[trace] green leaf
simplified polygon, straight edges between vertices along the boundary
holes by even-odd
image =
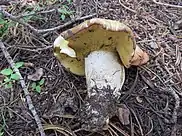
[[[20,76],[19,75],[15,73],[16,74],[11,74],[10,78],[14,80],[19,80],[20,78]]]
[[[32,88],[35,89],[36,89],[36,85],[37,86],[35,82],[34,81],[31,85]]]
[[[39,85],[43,85],[45,81],[45,79],[41,79],[39,82]]]
[[[68,3],[71,4],[71,0],[67,0]]]
[[[41,92],[41,88],[38,84],[38,86],[36,86],[35,90],[36,88],[36,92],[40,93]]]
[[[30,15],[31,14],[35,14],[35,11],[27,11],[23,13],[26,14],[30,14],[27,16],[25,16],[23,17],[24,21],[28,23],[35,15]]]
[[[58,12],[62,14],[66,14],[65,10],[64,9],[60,9],[59,7]]]
[[[5,84],[6,83],[7,83],[11,81],[11,79],[7,77],[4,79]]]
[[[15,67],[18,68],[22,67],[24,64],[24,62],[17,62],[16,64],[15,62]]]
[[[10,82],[7,84],[5,84],[5,88],[7,89],[12,88],[12,83]]]
[[[0,19],[0,24],[2,25],[6,24],[7,21],[6,21],[2,19]],[[1,25],[1,27],[2,27],[2,26]]]
[[[36,10],[34,11],[40,11],[41,9],[41,7],[37,4],[34,9]]]
[[[8,32],[10,22],[4,19],[4,17],[0,17],[0,38],[3,38]]]
[[[3,69],[0,73],[7,76],[12,74],[13,73],[12,69],[8,68],[7,69]]]
[[[61,6],[66,10],[70,8],[66,5]]]
[[[73,11],[69,11],[69,7],[65,5],[62,6],[62,7],[58,9],[58,12],[65,15],[69,15],[73,13]]]
[[[4,134],[4,132],[0,132],[0,136],[3,136]]]
[[[61,16],[61,20],[65,20],[66,17],[63,13]]]

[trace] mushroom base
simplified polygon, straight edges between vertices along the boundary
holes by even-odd
[[[125,79],[125,71],[124,67],[119,60],[118,55],[112,52],[102,51],[94,51],[85,58],[85,71],[86,79],[88,94],[83,107],[82,110],[81,118],[84,123],[83,128],[90,130],[98,130],[106,128],[108,127],[106,127],[109,122],[109,118],[113,116],[116,112],[115,101],[119,98],[121,94],[120,92]]]
[[[88,91],[90,91],[90,94],[96,94],[94,95],[86,98],[84,103],[81,109],[80,117],[82,125],[82,129],[90,131],[99,131],[104,130],[108,128],[109,118],[113,117],[113,116],[117,115],[117,109],[115,101],[113,98],[112,92],[115,90],[111,90],[110,87],[99,89],[96,87],[94,87]]]

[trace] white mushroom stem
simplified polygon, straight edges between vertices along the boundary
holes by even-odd
[[[95,86],[100,89],[101,89],[104,87],[110,86],[111,90],[114,90],[114,92],[110,92],[114,95],[115,98],[119,98],[120,94],[121,95],[120,91],[124,82],[125,78],[125,70],[123,65],[118,60],[118,56],[115,54],[111,52],[103,51],[93,51],[95,52],[91,52],[85,59],[85,71],[87,86],[88,92],[88,97],[93,94],[89,94],[89,90]]]

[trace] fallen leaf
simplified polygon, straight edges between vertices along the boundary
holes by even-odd
[[[36,71],[34,74],[30,75],[28,75],[28,79],[33,81],[37,81],[40,80],[43,74],[43,69],[41,68],[36,69]]]
[[[130,122],[129,118],[130,112],[129,110],[125,104],[121,104],[118,110],[118,115],[120,122],[124,125],[128,125]]]
[[[136,46],[135,52],[133,57],[131,61],[131,64],[134,65],[138,66],[146,63],[149,61],[149,55],[147,53],[142,51],[142,49],[138,46]]]

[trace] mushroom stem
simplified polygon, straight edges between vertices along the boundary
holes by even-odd
[[[124,67],[119,60],[118,55],[112,52],[102,51],[95,51],[91,53],[85,59],[85,70],[87,86],[88,94],[89,96],[89,90],[95,86],[100,89],[104,87],[110,86],[111,89],[115,91],[112,93],[115,98],[117,98],[121,95],[120,91],[124,82],[125,76],[125,71]]]
[[[88,94],[85,100],[85,103],[82,108],[81,117],[83,124],[83,129],[90,130],[94,131],[103,129],[107,129],[108,124],[109,120],[112,116],[116,115],[117,110],[115,102],[120,96],[120,91],[124,82],[125,76],[124,66],[122,66],[118,59],[117,54],[111,52],[103,51],[94,51],[85,58],[85,70],[87,86]]]

